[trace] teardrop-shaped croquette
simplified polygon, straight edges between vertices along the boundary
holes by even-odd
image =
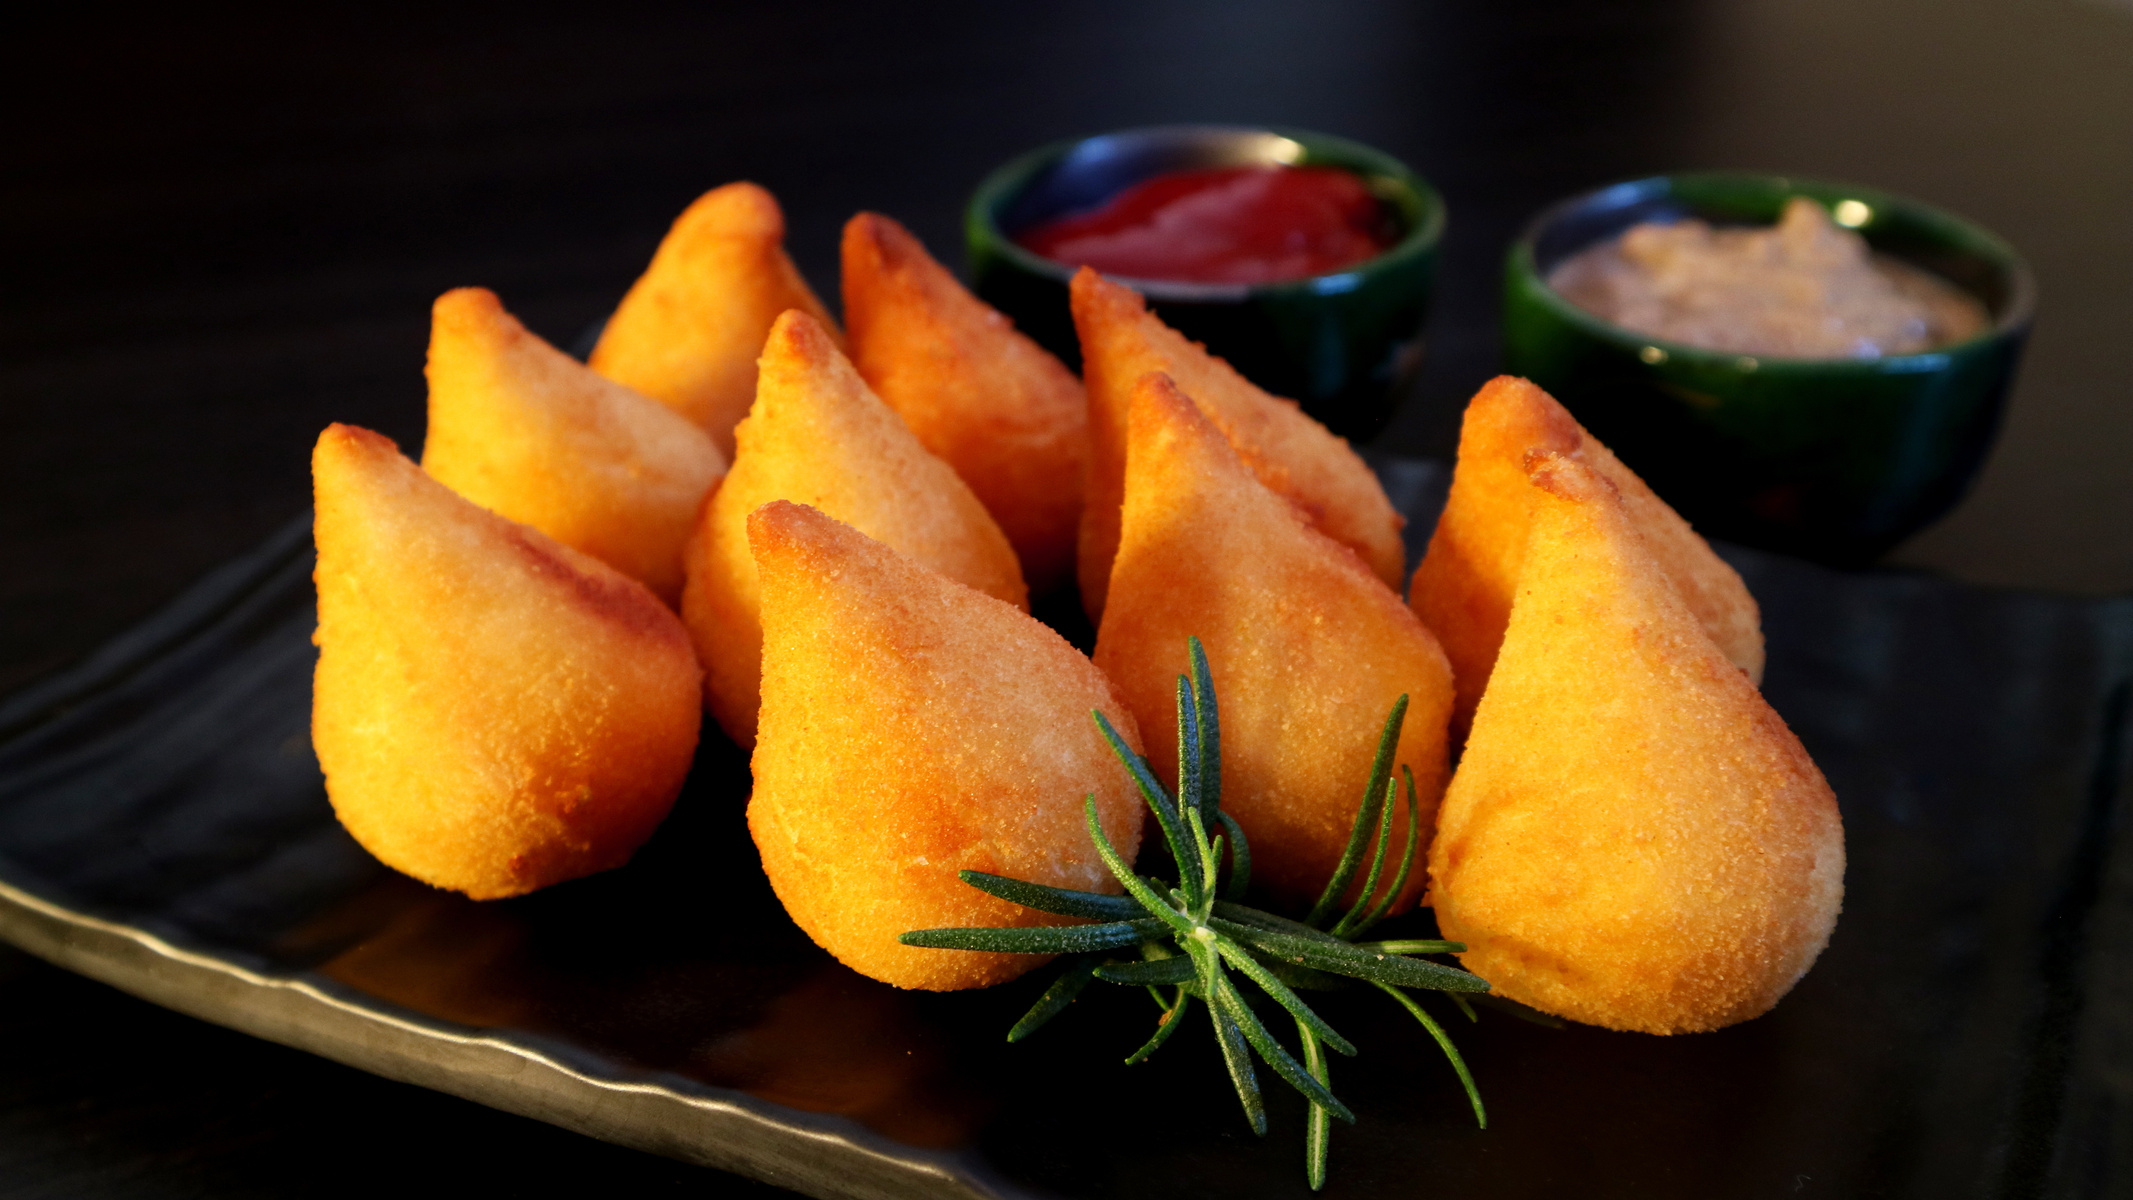
[[[1505,376],[1490,381],[1471,401],[1465,413],[1454,477],[1447,503],[1410,588],[1410,603],[1442,642],[1453,666],[1459,696],[1454,718],[1455,736],[1463,736],[1485,686],[1507,623],[1520,570],[1534,495],[1524,465],[1528,452],[1545,451],[1577,459],[1604,475],[1615,487],[1630,518],[1678,592],[1728,658],[1755,682],[1760,681],[1764,655],[1758,607],[1739,577],[1686,522],[1542,389],[1523,379]]]
[[[623,864],[666,815],[690,766],[701,720],[697,665],[680,621],[643,586],[598,561],[460,498],[400,455],[388,438],[335,424],[322,433],[314,453],[318,610],[313,740],[335,813],[354,838],[385,864],[427,883],[484,900],[514,895]]]
[[[802,309],[833,330],[834,322],[783,250],[784,218],[771,193],[752,183],[738,181],[707,192],[682,213],[658,248],[651,263],[614,311],[588,361],[595,371],[670,406],[706,431],[729,461],[734,452],[733,427],[751,406],[756,391],[756,361],[773,320],[786,309]]]
[[[683,581],[683,550],[704,497],[725,471],[725,460],[706,433],[669,409],[597,374],[529,332],[486,289],[462,287],[436,300],[428,358],[429,416],[422,466],[431,476],[481,507],[536,529],[639,580],[672,606],[679,605]]]
[[[1293,401],[1266,394],[1198,344],[1190,342],[1149,313],[1140,295],[1083,267],[1073,278],[1071,292],[1073,313],[1084,357],[1083,374],[1089,397],[1090,457],[1078,545],[1078,570],[1083,602],[1092,618],[1100,617],[1119,536],[1118,525],[1127,450],[1127,424],[1133,391],[1143,374],[1165,372],[1217,427],[1261,483],[1294,503],[1317,530],[1354,550],[1388,588],[1399,589],[1404,573],[1403,518],[1395,511],[1374,474],[1346,442],[1303,413]]]
[[[1026,610],[1027,595],[1012,548],[975,496],[948,465],[927,452],[901,420],[870,392],[819,322],[797,310],[780,317],[764,348],[758,397],[751,414],[737,427],[737,453],[728,476],[707,501],[689,547],[683,613],[705,668],[706,700],[722,727],[742,747],[753,745],[761,653],[757,567],[748,545],[747,520],[756,508],[783,498],[809,504],[933,570]]]
[[[1398,695],[1411,699],[1395,761],[1413,770],[1425,836],[1443,785],[1452,686],[1449,667],[1433,635],[1351,550],[1313,530],[1289,502],[1262,486],[1203,412],[1161,374],[1146,376],[1132,399],[1121,540],[1094,660],[1118,686],[1151,744],[1152,762],[1166,782],[1175,786],[1175,680],[1187,670],[1187,636],[1203,640],[1220,704],[1223,806],[1249,835],[1255,881],[1288,906],[1315,901],[1338,863],[1364,790],[1383,723]],[[1424,886],[1419,856],[1402,907]],[[1392,856],[1405,845],[1403,810]]]
[[[1015,607],[945,578],[807,506],[780,501],[757,509],[748,524],[760,575],[764,634],[761,719],[748,821],[770,883],[798,925],[850,968],[895,986],[939,990],[987,986],[1016,977],[1043,957],[916,948],[898,944],[901,932],[936,927],[1059,924],[1063,921],[984,894],[957,879],[964,868],[1078,890],[1118,892],[1085,828],[1084,796],[1094,795],[1104,833],[1130,863],[1139,844],[1142,805],[1128,775],[1099,734],[1090,713],[1101,710],[1136,751],[1141,745],[1131,716],[1101,672],[1057,635]]]
[[[1531,529],[1508,629],[1455,777],[1446,794],[1431,855],[1432,899],[1443,935],[1468,944],[1463,963],[1502,994],[1547,1012],[1616,1029],[1666,1034],[1714,1029],[1764,1013],[1788,991],[1825,946],[1840,909],[1845,855],[1837,803],[1817,767],[1746,676],[1723,655],[1675,590],[1632,515],[1602,471],[1570,456],[1536,454]]]
[[[1007,318],[971,294],[903,227],[883,216],[863,212],[847,223],[842,244],[844,311],[853,364],[876,394],[897,412],[927,449],[950,464],[983,502],[1013,546],[1032,594],[1045,594],[1072,578],[1088,442],[1086,396],[1081,383],[1059,360],[1018,331]]]

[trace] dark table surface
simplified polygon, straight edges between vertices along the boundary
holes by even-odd
[[[1452,215],[1423,383],[1381,445],[1404,454],[1448,451],[1460,401],[1495,369],[1495,274],[1511,233],[1546,201],[1609,179],[1690,166],[1758,167],[1869,183],[1941,203],[2002,233],[2036,266],[2044,304],[2001,444],[1970,500],[1894,559],[1977,582],[2094,593],[2133,591],[2133,395],[2122,375],[2133,300],[2133,2],[2125,0],[1760,0],[1478,4],[1226,3],[592,6],[328,14],[294,6],[241,15],[76,16],[11,27],[0,84],[11,117],[0,161],[0,692],[73,661],[307,505],[307,447],[328,420],[357,422],[419,445],[428,302],[453,285],[491,286],[537,331],[566,344],[612,307],[676,212],[707,187],[741,176],[766,184],[787,207],[794,255],[820,291],[833,296],[836,229],[860,207],[896,215],[953,263],[962,198],[985,169],[1022,148],[1068,135],[1171,120],[1276,123],[1343,133],[1399,154],[1440,185]],[[579,1180],[656,1196],[754,1187],[362,1074],[168,1013],[0,948],[0,1196],[250,1196],[372,1193],[395,1184],[539,1193]]]

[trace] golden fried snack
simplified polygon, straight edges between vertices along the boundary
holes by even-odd
[[[514,895],[623,864],[666,815],[690,766],[701,721],[697,665],[681,622],[640,583],[544,535],[475,506],[426,475],[378,433],[336,424],[324,431],[315,449],[318,624],[312,736],[334,811],[354,838],[385,864],[430,884],[484,900]]]
[[[1032,593],[1043,594],[1072,578],[1088,444],[1086,395],[1081,383],[1057,358],[1014,329],[1007,318],[966,291],[907,230],[885,216],[861,212],[846,225],[842,244],[844,309],[854,365],[876,394],[901,415],[926,449],[949,463],[982,501],[1014,547]]]
[[[723,474],[727,463],[706,433],[664,406],[598,375],[523,328],[488,289],[462,287],[436,300],[428,358],[429,416],[422,466],[433,477],[483,508],[532,527],[641,581],[671,606],[679,605],[683,580],[682,552],[704,496]]]
[[[834,322],[783,251],[784,218],[773,196],[754,183],[736,182],[709,191],[682,213],[658,248],[648,269],[635,283],[610,318],[588,362],[595,371],[670,406],[707,431],[729,461],[734,451],[732,429],[752,404],[756,388],[756,361],[773,320],[786,309],[802,309],[833,330]]]
[[[1117,892],[1083,823],[1084,796],[1094,794],[1104,832],[1130,863],[1139,844],[1142,804],[1129,776],[1100,736],[1089,714],[1101,710],[1136,751],[1141,746],[1132,718],[1103,674],[1056,634],[1015,607],[957,583],[807,506],[778,500],[759,508],[748,523],[760,575],[763,625],[762,704],[748,821],[767,876],[793,919],[819,944],[856,971],[899,987],[943,990],[986,986],[1011,979],[1043,961],[1043,957],[904,947],[897,935],[922,928],[1066,923],[980,892],[957,879],[967,868],[1065,888]]]
[[[1468,943],[1463,963],[1506,996],[1551,1013],[1616,1029],[1670,1034],[1719,1028],[1767,1012],[1811,965],[1828,940],[1840,907],[1845,856],[1839,812],[1830,789],[1795,737],[1689,611],[1605,472],[1575,457],[1543,452],[1533,457],[1531,531],[1506,635],[1458,768],[1444,800],[1430,857],[1435,914],[1446,937]]]
[[[1442,642],[1453,665],[1459,700],[1454,717],[1455,737],[1464,734],[1488,679],[1509,615],[1523,557],[1533,496],[1524,465],[1528,452],[1545,451],[1576,458],[1604,475],[1615,487],[1630,518],[1678,592],[1726,656],[1754,682],[1760,681],[1764,655],[1758,607],[1739,577],[1686,522],[1542,389],[1523,379],[1505,376],[1489,381],[1471,401],[1465,414],[1454,477],[1447,503],[1410,590],[1410,603]]]
[[[1158,774],[1175,786],[1175,680],[1187,670],[1186,639],[1196,634],[1205,645],[1220,703],[1224,807],[1249,835],[1255,881],[1290,906],[1315,901],[1341,857],[1364,789],[1384,720],[1399,694],[1411,698],[1395,761],[1414,771],[1422,831],[1429,831],[1443,783],[1453,680],[1437,640],[1351,550],[1312,529],[1291,504],[1259,483],[1212,422],[1163,374],[1150,374],[1135,391],[1130,417],[1121,538],[1095,655],[1144,729]],[[1424,879],[1417,868],[1400,907],[1420,894]],[[1403,811],[1391,853],[1395,861],[1405,841]]]
[[[1125,471],[1128,411],[1139,378],[1151,371],[1165,372],[1220,430],[1260,482],[1297,505],[1316,529],[1354,550],[1387,586],[1398,590],[1404,573],[1404,549],[1400,534],[1405,520],[1394,510],[1373,473],[1347,443],[1301,412],[1293,401],[1271,396],[1149,313],[1140,295],[1084,267],[1072,278],[1072,308],[1084,357],[1083,376],[1089,392],[1090,457],[1078,545],[1078,569],[1083,601],[1093,619],[1102,613],[1112,558],[1119,543],[1118,520]]]
[[[904,423],[871,393],[818,321],[796,310],[779,317],[764,348],[757,403],[736,431],[738,447],[732,470],[707,501],[687,549],[683,614],[704,665],[706,700],[722,727],[743,748],[754,744],[761,648],[757,568],[748,543],[747,520],[756,508],[776,499],[809,503],[933,570],[1026,610],[1027,595],[1012,548],[976,497],[947,464],[927,453]]]

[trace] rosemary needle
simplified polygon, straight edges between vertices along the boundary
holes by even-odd
[[[1031,909],[1094,921],[1083,925],[919,930],[900,935],[906,945],[962,950],[1072,955],[1056,978],[1007,1035],[1010,1042],[1027,1037],[1067,1007],[1092,980],[1150,990],[1161,1013],[1153,1035],[1124,1061],[1131,1065],[1151,1057],[1185,1022],[1195,999],[1202,1001],[1247,1121],[1263,1135],[1267,1122],[1254,1057],[1304,1096],[1309,1106],[1305,1141],[1307,1181],[1314,1192],[1325,1183],[1332,1119],[1356,1120],[1331,1089],[1327,1050],[1352,1056],[1358,1051],[1297,994],[1360,980],[1390,995],[1419,1022],[1451,1063],[1483,1128],[1486,1114],[1470,1072],[1445,1031],[1403,988],[1444,992],[1470,1021],[1476,1014],[1460,993],[1487,994],[1488,984],[1465,970],[1413,956],[1463,952],[1461,943],[1439,940],[1356,941],[1386,916],[1411,877],[1420,834],[1415,781],[1404,765],[1395,781],[1392,760],[1409,701],[1401,695],[1387,717],[1341,860],[1309,915],[1300,922],[1241,904],[1252,866],[1245,832],[1221,807],[1220,720],[1210,666],[1198,638],[1189,638],[1190,674],[1178,676],[1179,792],[1171,795],[1099,711],[1092,714],[1098,729],[1129,772],[1156,820],[1177,871],[1175,881],[1138,875],[1104,834],[1092,795],[1084,804],[1089,836],[1126,895],[1074,891],[973,871],[959,873],[966,884]],[[1242,974],[1292,1018],[1301,1044],[1300,1058],[1278,1042],[1229,975]],[[1405,785],[1406,839],[1393,879],[1380,891],[1402,781]],[[1342,907],[1359,872],[1364,876],[1353,901]]]

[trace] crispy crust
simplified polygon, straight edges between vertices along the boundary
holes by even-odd
[[[1452,689],[1449,667],[1433,636],[1351,550],[1311,528],[1291,504],[1259,483],[1211,421],[1162,374],[1149,374],[1133,395],[1121,541],[1096,651],[1096,663],[1116,681],[1151,743],[1154,766],[1167,783],[1175,784],[1175,680],[1186,668],[1186,638],[1197,635],[1206,646],[1221,702],[1224,805],[1251,839],[1254,880],[1288,906],[1309,905],[1325,885],[1345,845],[1384,719],[1398,695],[1411,698],[1396,761],[1412,768],[1418,788],[1419,828],[1428,832],[1443,783]],[[1417,869],[1400,906],[1418,897],[1425,882]]]
[[[673,408],[708,432],[727,460],[734,455],[733,427],[750,408],[756,389],[756,360],[773,321],[788,308],[802,310],[833,331],[836,325],[783,250],[784,220],[775,199],[757,184],[736,181],[705,193],[678,217],[648,266],[613,313],[588,361],[593,370]]]
[[[1373,473],[1347,443],[1301,412],[1295,402],[1266,394],[1197,343],[1190,342],[1149,313],[1140,295],[1083,267],[1071,284],[1073,312],[1084,356],[1084,380],[1089,392],[1090,456],[1078,553],[1078,574],[1084,603],[1093,619],[1100,617],[1119,538],[1118,525],[1125,470],[1128,416],[1135,385],[1147,372],[1165,372],[1222,433],[1260,482],[1298,507],[1319,531],[1354,550],[1388,588],[1399,589],[1404,571],[1403,518],[1394,510]]]
[[[1528,452],[1545,451],[1574,458],[1592,467],[1614,485],[1630,518],[1676,589],[1729,659],[1755,682],[1760,681],[1764,655],[1758,607],[1738,576],[1691,527],[1543,390],[1523,379],[1506,376],[1489,381],[1472,399],[1465,414],[1454,479],[1445,508],[1411,584],[1410,600],[1421,619],[1439,636],[1453,665],[1459,696],[1454,718],[1455,736],[1463,737],[1484,689],[1506,626],[1524,552],[1534,494],[1524,467]]]
[[[772,500],[789,499],[812,505],[933,569],[1018,607],[1027,608],[1027,594],[1013,549],[976,497],[947,464],[929,454],[899,418],[870,392],[820,322],[795,310],[780,317],[764,347],[758,401],[736,431],[738,448],[733,467],[705,504],[685,555],[687,578],[682,611],[704,666],[707,701],[722,727],[742,747],[753,745],[761,655],[758,571],[747,540],[748,515]]]
[[[1014,329],[1008,319],[964,289],[907,230],[885,216],[862,212],[846,225],[842,247],[844,304],[854,365],[876,394],[901,416],[926,449],[949,463],[985,505],[1015,548],[1031,591],[1042,595],[1072,578],[1088,444],[1086,396],[1081,382],[1048,352]]]
[[[487,289],[462,287],[436,300],[428,358],[429,419],[422,464],[430,475],[477,505],[532,527],[641,581],[671,606],[679,605],[683,581],[683,550],[703,498],[724,474],[725,460],[707,435],[675,412],[595,373],[526,330]]]
[[[1767,1012],[1824,948],[1841,907],[1844,852],[1841,822],[1831,789],[1799,743],[1742,672],[1726,659],[1676,592],[1609,477],[1579,458],[1542,451],[1530,459],[1535,504],[1517,594],[1496,666],[1442,809],[1431,855],[1434,906],[1444,935],[1469,944],[1463,961],[1502,994],[1554,1014],[1617,1029],[1669,1034],[1713,1029]]]
[[[970,868],[1073,889],[1117,892],[1084,827],[1083,796],[1093,794],[1106,835],[1130,862],[1138,847],[1143,809],[1129,777],[1098,734],[1089,713],[1102,710],[1136,750],[1141,745],[1130,713],[1101,673],[1061,638],[1017,608],[955,582],[807,506],[779,500],[757,509],[747,524],[762,588],[762,703],[748,821],[768,878],[793,919],[821,945],[857,971],[896,986],[937,990],[990,986],[1042,963],[1043,957],[906,948],[896,935],[912,929],[1065,923],[967,887],[955,873]]]
[[[701,720],[698,671],[686,633],[672,613],[643,586],[590,557],[463,500],[404,459],[389,440],[368,431],[335,424],[323,432],[314,454],[319,625],[312,730],[330,801],[349,832],[384,863],[426,882],[485,900],[519,893],[622,864],[665,816],[691,763]]]

